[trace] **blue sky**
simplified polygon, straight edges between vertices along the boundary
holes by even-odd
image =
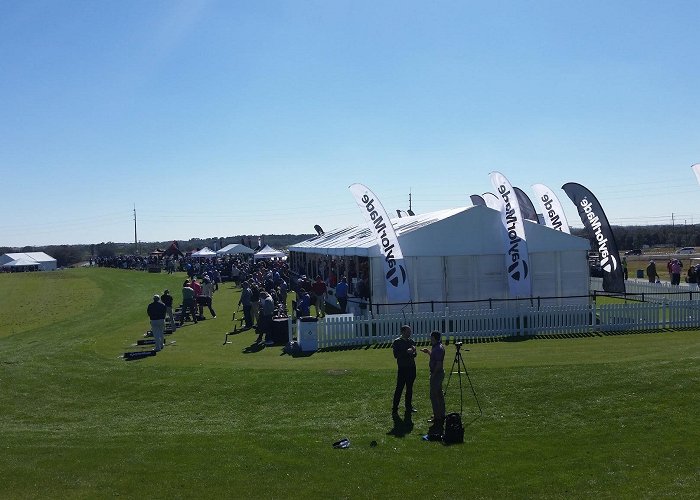
[[[148,241],[249,234],[312,233],[314,223],[328,229],[363,221],[347,186],[358,181],[373,189],[389,212],[407,208],[410,190],[415,213],[470,205],[469,196],[492,190],[488,173],[497,169],[532,196],[531,184],[545,183],[559,195],[572,225],[581,227],[575,208],[560,188],[566,182],[580,182],[596,194],[613,224],[700,223],[700,188],[689,166],[700,161],[700,56],[696,41],[700,9],[697,2],[593,1],[283,1],[64,1],[4,0],[0,6],[0,246],[133,241],[133,207],[137,208],[139,240]]]

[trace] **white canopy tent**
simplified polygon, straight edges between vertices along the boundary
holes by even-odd
[[[431,302],[467,301],[510,298],[505,265],[504,232],[499,212],[484,206],[473,206],[392,219],[405,260],[413,301],[428,303],[415,306],[413,310],[431,310]],[[587,253],[590,247],[589,240],[560,232],[529,221],[525,222],[533,297],[558,297],[541,303],[581,303],[588,300],[589,272]],[[358,258],[369,260],[370,285],[373,303],[386,303],[386,295],[382,257],[373,232],[367,223],[326,232],[290,247],[292,269],[305,268],[305,274],[309,274],[309,262],[315,259],[335,260],[343,269],[358,268]],[[467,303],[449,303],[450,309],[475,307]]]
[[[12,267],[16,268],[21,267],[30,267],[37,266],[38,270],[57,270],[57,260],[43,252],[27,252],[25,253],[7,253],[0,256],[0,266],[5,267]]]
[[[197,251],[192,253],[190,257],[205,258],[209,258],[216,257],[217,253],[213,251],[207,247],[205,247]]]
[[[241,244],[230,244],[215,252],[219,255],[224,255],[245,254],[255,254],[254,250],[253,250],[246,246]]]
[[[285,258],[286,254],[283,252],[273,248],[267,245],[259,251],[254,254],[254,260],[266,259],[279,258]]]

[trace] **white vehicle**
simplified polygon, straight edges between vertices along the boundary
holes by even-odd
[[[695,254],[696,252],[694,247],[683,247],[676,252],[679,254]]]

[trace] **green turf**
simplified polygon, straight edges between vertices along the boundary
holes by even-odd
[[[374,347],[322,352],[303,357],[284,356],[280,348],[251,349],[255,335],[249,331],[230,337],[232,344],[222,345],[239,295],[226,283],[213,298],[218,318],[180,329],[169,340],[177,341],[155,357],[129,362],[117,358],[149,328],[145,309],[152,294],[168,287],[178,300],[183,276],[105,269],[78,269],[54,273],[0,274],[0,498],[97,498],[119,496],[135,498],[382,498],[500,498],[504,497],[575,498],[697,498],[700,472],[700,379],[698,331],[689,331],[475,343],[467,346],[466,363],[484,413],[481,418],[468,386],[465,391],[466,443],[448,447],[421,440],[429,414],[427,356],[419,357],[413,425],[395,426],[390,414],[395,368],[390,348]],[[448,410],[459,406],[455,377],[448,391]],[[343,436],[352,440],[350,449],[334,450],[330,444]],[[448,345],[448,365],[455,350]]]

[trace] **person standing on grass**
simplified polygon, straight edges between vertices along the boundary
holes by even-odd
[[[208,307],[210,313],[215,320],[216,314],[212,306],[212,302],[215,286],[212,282],[208,275],[205,275],[201,289],[201,294],[200,299],[198,303],[199,309],[199,313],[200,317],[203,317],[203,312],[204,306]]]
[[[155,343],[155,351],[158,352],[163,348],[164,342],[164,334],[166,311],[166,307],[160,299],[160,295],[153,295],[153,300],[147,308],[147,313],[150,319],[151,329]]]
[[[397,362],[397,375],[396,386],[393,399],[392,412],[394,414],[398,413],[398,407],[404,387],[406,391],[404,400],[406,412],[415,412],[416,410],[412,404],[413,386],[416,376],[416,366],[415,362],[416,352],[416,344],[411,337],[412,331],[411,327],[407,325],[403,325],[400,330],[401,336],[395,339],[392,345],[393,354]]]
[[[174,318],[172,305],[173,301],[173,297],[170,294],[168,289],[165,289],[161,297],[161,300],[166,307],[166,315],[170,323],[172,330],[175,331],[177,327]]]
[[[431,332],[431,349],[425,348],[420,350],[424,353],[429,354],[430,358],[429,362],[430,378],[430,396],[433,412],[433,418],[429,421],[437,428],[442,428],[445,417],[445,401],[442,386],[445,374],[443,365],[445,354],[445,349],[441,341],[441,334],[438,330]]]
[[[649,264],[646,269],[648,280],[651,283],[656,283],[659,278],[656,268],[655,262],[654,260],[650,260]]]
[[[251,290],[247,281],[244,281],[241,285],[241,293],[238,304],[239,306],[243,305],[242,306],[244,314],[245,324],[245,328],[248,329],[252,328],[252,299],[251,301],[252,294]]]
[[[336,297],[338,301],[341,313],[344,314],[347,312],[348,292],[348,287],[347,280],[345,276],[343,276],[338,284],[336,285],[335,290]]]
[[[180,325],[184,324],[184,319],[188,312],[191,314],[193,322],[196,324],[198,321],[197,317],[197,313],[195,305],[195,293],[193,289],[189,286],[190,282],[186,280],[183,284],[182,293],[183,300],[182,304],[181,315],[181,321]]]
[[[327,286],[320,275],[317,275],[315,281],[312,285],[312,290],[315,300],[316,316],[317,318],[321,316],[325,317],[325,305],[327,289]]]

